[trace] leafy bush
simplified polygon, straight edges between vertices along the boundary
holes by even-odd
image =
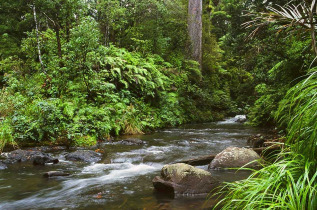
[[[9,120],[5,119],[7,120],[0,120],[0,152],[2,152],[3,148],[7,145],[11,145],[16,147],[17,145],[17,144],[14,139],[13,134],[13,130]]]

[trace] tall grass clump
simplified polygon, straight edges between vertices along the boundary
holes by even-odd
[[[286,127],[287,137],[286,148],[279,156],[276,162],[265,167],[258,171],[255,171],[248,179],[231,183],[227,183],[220,193],[225,197],[216,205],[225,209],[299,209],[312,210],[317,209],[317,199],[316,195],[317,183],[316,157],[317,141],[317,72],[315,68],[308,74],[307,78],[300,82],[290,89],[280,104],[276,115],[281,125]]]
[[[222,206],[223,209],[292,209],[296,210],[301,209],[313,210],[317,208],[317,204],[316,189],[317,185],[316,180],[317,173],[313,164],[301,155],[296,155],[292,153],[285,153],[279,156],[285,158],[276,162],[253,173],[248,179],[226,184],[222,191],[224,198],[217,205],[217,207]]]
[[[310,73],[307,78],[302,81],[289,90],[284,100],[282,100],[279,108],[277,113],[280,118],[281,123],[286,126],[288,137],[288,142],[291,146],[294,152],[301,153],[312,161],[316,161],[317,157],[316,148],[317,150],[317,69],[313,69]]]

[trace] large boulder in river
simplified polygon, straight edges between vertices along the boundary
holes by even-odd
[[[256,160],[260,160],[261,158],[256,152],[250,149],[244,148],[232,147],[228,147],[220,153],[216,155],[216,156],[210,164],[209,169],[230,168],[239,168],[243,167],[248,168],[259,168],[260,166],[259,162]]]
[[[156,176],[152,181],[155,189],[160,192],[176,194],[176,195],[183,194],[189,194],[191,195],[208,193],[218,185],[218,181],[212,176],[210,172],[200,169],[194,167],[183,163],[176,163],[178,164],[167,165],[162,168],[161,172],[161,176]]]
[[[9,164],[12,164],[18,162],[22,162],[31,161],[36,165],[43,165],[46,163],[57,163],[58,161],[57,159],[46,153],[40,152],[42,151],[24,150],[19,149],[8,153],[6,153],[4,157],[7,159],[2,162]]]
[[[90,163],[97,162],[101,160],[102,156],[103,155],[94,151],[88,150],[79,150],[74,152],[73,152],[66,155],[65,157],[67,160],[74,161],[80,161]]]

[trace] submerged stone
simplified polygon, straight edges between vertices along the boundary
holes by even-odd
[[[44,173],[43,176],[49,178],[49,177],[64,176],[69,176],[70,174],[65,172],[59,171],[51,171]]]
[[[0,161],[0,170],[2,170],[7,169],[7,165],[4,163]]]
[[[118,142],[118,144],[127,145],[140,145],[144,144],[144,141],[143,141],[139,139],[136,139],[132,138],[130,139],[125,139]]]

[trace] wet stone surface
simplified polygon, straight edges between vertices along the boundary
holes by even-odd
[[[100,161],[102,158],[102,154],[98,153],[94,151],[88,150],[79,150],[68,154],[65,156],[66,160],[75,161],[80,161],[88,163],[92,163]]]

